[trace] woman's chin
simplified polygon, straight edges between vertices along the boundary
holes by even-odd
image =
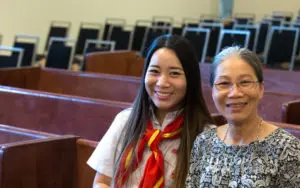
[[[242,122],[246,120],[246,117],[240,114],[239,115],[235,114],[234,115],[230,114],[231,115],[226,115],[225,117],[227,121],[233,123],[237,123]]]

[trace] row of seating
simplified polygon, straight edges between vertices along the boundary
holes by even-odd
[[[77,136],[57,135],[9,126],[0,124],[0,153],[1,151],[0,160],[0,187],[3,188],[26,187],[36,188],[41,187],[55,187],[60,188],[69,187],[71,188],[77,186],[76,179],[77,166],[76,155],[76,141],[80,138]]]
[[[164,34],[176,34],[184,36],[194,43],[198,56],[200,62],[210,62],[213,56],[226,46],[230,46],[234,44],[249,48],[257,53],[262,53],[264,63],[273,66],[278,62],[290,62],[289,69],[293,70],[295,66],[294,61],[299,56],[300,48],[299,42],[300,38],[300,33],[298,29],[300,25],[297,21],[287,24],[285,20],[289,20],[287,16],[275,14],[270,18],[265,16],[258,24],[253,22],[254,16],[234,17],[233,19],[221,20],[212,16],[207,15],[202,16],[201,19],[185,19],[182,23],[182,27],[174,27],[172,17],[163,17],[163,22],[160,17],[155,17],[151,20],[137,20],[135,26],[129,30],[124,19],[113,19],[109,18],[106,20],[102,40],[98,40],[100,35],[101,24],[85,23],[81,24],[77,40],[67,38],[71,23],[69,22],[52,22],[45,48],[47,57],[46,64],[47,67],[70,69],[74,60],[80,64],[79,69],[85,69],[84,60],[82,56],[90,52],[97,51],[130,50],[139,51],[142,56],[144,56],[152,40],[158,36]],[[35,37],[35,42],[30,44],[17,42],[17,37],[34,38],[33,36],[24,36],[16,36],[14,47],[23,47],[24,51],[23,61],[21,56],[14,56],[14,63],[2,63],[3,66],[25,66],[32,65],[35,60],[36,45],[38,44],[39,38]],[[17,64],[18,60],[22,63]],[[280,22],[276,22],[279,18]]]
[[[138,77],[132,77],[103,74],[91,74],[52,69],[28,68],[26,69],[21,69],[0,70],[0,83],[4,85],[49,92],[75,95],[84,97],[106,99],[104,100],[120,101],[132,103],[136,95],[141,82]],[[280,85],[280,82],[265,75],[265,95],[259,106],[259,111],[266,120],[282,122],[281,112],[282,107],[285,102],[292,101],[300,99],[300,95],[296,94],[279,93],[277,86]],[[211,88],[206,81],[208,80],[207,75],[204,75],[202,80],[203,84],[203,93],[209,108],[210,112],[215,113],[217,112],[211,97]],[[293,115],[298,111],[289,111],[290,115],[286,116],[289,122],[300,124],[299,118]],[[295,82],[288,85],[294,88],[299,84]],[[204,69],[201,69],[201,72],[208,72]],[[274,82],[278,84],[274,88]],[[295,88],[295,93],[297,93]]]

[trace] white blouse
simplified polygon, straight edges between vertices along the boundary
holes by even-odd
[[[113,176],[114,160],[114,153],[116,149],[118,149],[117,154],[121,153],[120,152],[120,148],[117,148],[117,143],[122,133],[122,130],[130,114],[131,108],[124,110],[117,115],[114,120],[110,127],[99,143],[95,150],[87,162],[89,166],[98,172],[107,176],[111,177]],[[173,140],[163,140],[159,146],[159,148],[162,152],[164,156],[164,164],[165,170],[164,174],[165,180],[165,187],[171,187],[176,164],[177,156],[176,154],[180,144],[180,138]],[[152,153],[147,146],[144,151],[143,159],[136,170],[130,175],[125,186],[126,187],[138,187],[139,184],[142,178],[147,159],[149,158]],[[151,117],[153,124],[153,128],[162,130],[170,123],[175,119],[180,112],[178,111],[167,113],[162,125],[160,125],[153,112]]]

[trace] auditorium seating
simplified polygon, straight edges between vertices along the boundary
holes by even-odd
[[[47,67],[65,69],[71,69],[74,56],[75,52],[75,40],[67,38],[57,37],[50,37],[49,42],[48,51],[46,57],[46,62],[45,66]]]
[[[86,40],[98,40],[100,37],[100,32],[102,28],[102,25],[98,23],[93,23],[81,22],[77,40],[76,45],[75,54],[77,55],[81,55],[84,53],[84,49],[86,42]]]
[[[271,29],[270,33],[268,36],[265,50],[264,59],[264,63],[270,67],[274,67],[276,63],[281,62],[290,62],[289,69],[290,71],[294,70],[294,63],[296,52],[297,45],[298,41],[299,30],[296,28],[273,26]]]
[[[136,95],[140,85],[140,80],[136,77],[128,77],[103,74],[91,74],[53,69],[43,69],[39,72],[33,69],[38,76],[29,73],[28,69],[24,69],[24,76],[20,76],[20,71],[17,71],[18,75],[13,78],[11,72],[7,78],[4,69],[0,75],[0,83],[22,88],[65,94],[94,98],[132,103]],[[300,99],[300,95],[283,93],[278,92],[278,88],[280,85],[276,81],[271,81],[265,80],[265,91],[264,96],[259,106],[259,111],[266,120],[282,122],[281,111],[281,107],[284,102]],[[217,112],[211,96],[211,89],[209,85],[204,82],[203,89],[204,96],[211,113]],[[6,79],[14,80],[11,84]],[[37,83],[30,83],[30,81],[40,81]],[[273,93],[272,88],[277,89],[277,91]],[[205,67],[205,64],[201,64],[201,66]],[[9,68],[8,72],[12,70]],[[297,83],[293,84],[297,86]]]
[[[257,42],[256,50],[255,52],[259,55],[264,52],[266,43],[267,36],[269,32],[271,27],[272,27],[271,23],[267,21],[262,21],[258,23],[259,27],[258,37]]]
[[[249,44],[250,36],[250,31],[240,30],[231,30],[223,29],[220,34],[217,47],[216,54],[226,47],[236,45],[244,48],[248,48]]]
[[[49,30],[45,46],[45,51],[48,51],[49,43],[51,37],[59,37],[64,38],[68,37],[69,31],[71,27],[71,22],[67,21],[51,21]]]
[[[151,44],[152,44],[153,40],[162,35],[169,34],[173,33],[172,32],[172,28],[167,21],[165,25],[164,22],[155,22],[153,23],[157,25],[155,25],[148,27],[147,27],[144,35],[142,44],[140,53],[142,57],[146,57],[146,56]]]
[[[282,112],[283,122],[294,124],[296,124],[300,125],[300,100],[293,100],[295,101],[290,101],[283,103],[282,108]]]
[[[208,47],[207,52],[207,57],[206,61],[212,62],[211,61],[212,59],[215,55],[217,50],[218,42],[220,34],[224,27],[225,26],[221,23],[211,23],[201,22],[200,25],[201,28],[205,28],[210,29],[210,34]]]
[[[25,68],[23,69],[5,69],[0,70],[0,84],[3,85],[16,87],[26,89],[38,90],[43,91],[57,93],[74,95],[93,98],[97,98],[118,101],[129,102],[133,102],[138,90],[140,83],[140,78],[136,77],[127,77],[115,75],[105,74],[98,74],[75,72],[57,69],[41,68]]]
[[[3,188],[28,187],[32,188],[45,187],[50,187],[65,188],[63,187],[75,188],[76,184],[76,141],[78,137],[74,136],[61,136],[13,127],[4,125],[0,125],[0,172],[0,187]]]
[[[118,28],[115,26],[119,26],[122,27],[126,25],[126,20],[121,18],[107,18],[105,21],[104,28],[104,32],[102,36],[102,39],[107,40],[109,40],[109,36],[110,37],[113,30],[113,27]]]
[[[137,20],[134,27],[133,31],[133,35],[131,47],[131,50],[137,51],[141,51],[142,45],[143,40],[145,32],[146,32],[147,27],[150,27],[152,25],[152,21],[150,20]]]
[[[80,96],[94,98],[98,98],[108,100],[128,102],[133,102],[139,88],[140,84],[140,78],[103,74],[79,73],[68,71],[59,71],[55,69],[42,69],[37,90],[56,93],[75,95]]]
[[[115,25],[111,26],[111,32],[109,36],[108,35],[108,40],[110,40],[116,42],[116,50],[126,50],[130,49],[130,46],[132,42],[133,30],[131,27],[119,26],[113,26]]]
[[[250,31],[250,36],[249,40],[248,49],[249,49],[254,52],[256,52],[257,42],[260,29],[261,28],[257,25],[242,25],[236,24],[233,29],[238,30],[246,30]]]
[[[92,153],[95,149],[98,143],[98,141],[91,141],[84,139],[78,139],[77,142],[77,188],[83,188],[92,187],[93,182],[96,172],[91,168],[86,163],[88,159],[91,155]]]
[[[185,27],[183,31],[182,35],[192,43],[196,51],[197,59],[198,57],[198,62],[205,63],[205,59],[208,46],[209,43],[210,31],[209,29],[201,28]]]
[[[116,114],[122,110],[129,107],[130,103],[112,101],[80,97],[43,92],[0,86],[0,102],[2,107],[0,110],[0,123],[10,125],[19,126],[17,127],[58,134],[71,134],[78,135],[84,138],[97,141],[102,137],[110,125]]]
[[[20,66],[24,67],[25,66],[30,66],[34,65],[36,57],[36,54],[38,46],[40,39],[38,36],[32,35],[16,35],[14,40],[14,44],[13,46],[18,48],[22,48],[24,52],[21,64]]]
[[[253,23],[255,18],[255,14],[247,13],[235,13],[234,18],[235,19],[237,24],[241,24],[248,25]]]
[[[0,68],[16,67],[20,67],[21,65],[24,53],[24,50],[21,48],[16,47],[0,46]],[[10,54],[2,54],[3,50],[4,52],[8,52]]]
[[[0,86],[0,100],[2,107],[0,111],[0,123],[12,125],[15,127],[47,132],[60,135],[71,134],[80,136],[86,139],[78,139],[76,147],[77,154],[73,154],[73,156],[66,155],[64,159],[70,162],[77,160],[76,164],[72,164],[71,172],[76,173],[76,183],[78,188],[82,188],[91,187],[92,179],[95,175],[93,171],[86,165],[86,161],[90,154],[94,149],[97,143],[105,133],[118,112],[130,106],[131,104],[112,101],[108,101],[97,99],[84,98],[64,95],[59,95],[50,93]],[[28,155],[32,155],[32,151],[28,151]],[[65,184],[63,187],[72,187]],[[5,137],[0,136],[0,140]],[[61,176],[61,174],[56,174],[57,176]],[[52,186],[56,188],[60,186]],[[31,165],[32,163],[27,164]]]
[[[143,62],[144,62],[143,58],[139,58],[136,56],[136,52],[132,51],[116,51],[118,52],[104,53],[92,53],[87,55],[86,58],[86,72],[94,72],[111,74],[115,74],[131,76],[141,76],[143,67]]]

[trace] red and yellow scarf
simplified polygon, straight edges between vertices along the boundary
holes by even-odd
[[[144,149],[147,144],[152,153],[147,160],[143,176],[138,188],[164,188],[164,160],[163,155],[158,146],[164,140],[168,140],[175,139],[179,138],[182,130],[183,119],[183,115],[179,115],[174,121],[167,125],[163,131],[153,128],[152,122],[150,119],[148,122],[147,128],[143,136],[139,141],[137,147],[138,145],[137,152],[137,157],[133,161],[133,171],[137,168],[143,157]],[[120,163],[115,184],[115,187],[119,188],[123,186],[127,181],[129,176],[128,171],[129,164],[133,153],[133,147],[128,147],[125,151]]]

